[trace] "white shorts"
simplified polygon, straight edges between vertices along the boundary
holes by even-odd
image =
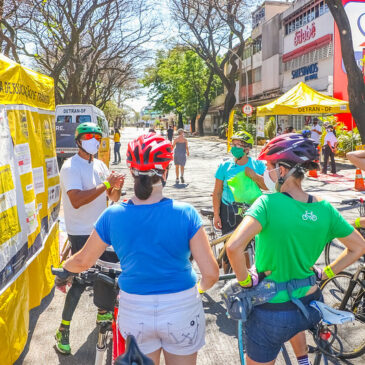
[[[130,294],[120,291],[118,323],[120,332],[124,339],[130,334],[134,335],[137,341],[139,347],[144,354],[149,354],[161,348],[172,354],[179,355],[189,355],[198,351],[205,343],[205,317],[201,297],[195,286],[193,288],[176,293],[169,294],[149,295],[142,295]]]

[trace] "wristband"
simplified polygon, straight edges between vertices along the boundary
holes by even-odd
[[[355,227],[357,228],[361,228],[360,219],[360,217],[358,217],[357,219],[356,217],[354,224],[355,222]]]
[[[242,281],[238,281],[239,285],[242,286],[249,286],[249,284],[252,284],[252,279],[250,273],[248,273],[248,275],[246,279]]]
[[[197,285],[198,292],[201,294],[205,293],[205,291],[201,289],[200,280]]]
[[[104,186],[105,184],[106,189],[110,189],[111,187],[110,182],[106,180],[106,181],[103,182]]]
[[[329,279],[335,276],[335,275],[331,267],[329,265],[325,267],[324,270],[323,270],[326,275]]]

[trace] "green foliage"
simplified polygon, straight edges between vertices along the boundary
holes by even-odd
[[[351,131],[348,131],[347,128],[344,123],[337,123],[336,128],[335,126],[337,140],[338,140],[337,150],[339,155],[344,157],[346,153],[356,149],[355,148],[355,147],[362,144],[361,138],[359,132],[357,128],[355,128]]]
[[[270,117],[269,121],[266,123],[264,128],[265,136],[266,138],[271,139],[275,137],[276,133],[276,124],[275,117]]]
[[[121,117],[127,113],[126,111],[120,108],[119,109],[117,105],[114,101],[110,100],[112,101],[107,101],[103,109],[104,115],[105,113],[106,118],[109,123],[109,125],[112,125],[113,123],[117,118],[117,117]]]
[[[141,82],[143,86],[151,88],[149,97],[154,109],[161,110],[162,113],[176,112],[191,117],[199,113],[199,111],[204,104],[204,92],[208,81],[209,71],[202,59],[193,51],[187,48],[177,46],[169,51],[158,51],[156,56],[155,65],[145,70],[145,75]],[[221,83],[215,76],[210,97],[213,98],[221,87]]]

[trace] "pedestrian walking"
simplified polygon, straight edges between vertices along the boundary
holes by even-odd
[[[181,172],[181,174],[180,179],[182,184],[183,183],[185,182],[184,175],[184,170],[186,162],[186,157],[189,156],[188,142],[184,135],[184,130],[180,128],[177,132],[178,132],[178,136],[175,139],[173,143],[173,147],[175,148],[174,155],[174,160],[176,172],[176,184],[180,183],[179,182],[179,176]]]
[[[134,196],[127,202],[111,206],[100,216],[90,237],[82,251],[65,262],[63,268],[73,273],[79,272],[93,265],[106,248],[111,245],[118,256],[123,269],[118,279],[120,289],[118,322],[121,333],[125,339],[130,333],[135,335],[140,350],[159,365],[162,351],[164,355],[166,364],[178,364],[195,365],[198,351],[205,345],[205,317],[200,294],[214,285],[218,279],[219,271],[217,263],[213,256],[201,218],[195,209],[189,204],[180,202],[164,197],[161,182],[165,179],[166,169],[173,157],[172,144],[159,135],[150,133],[139,137],[129,143],[127,153],[127,162],[134,180]],[[201,280],[197,283],[196,274],[189,259],[192,254],[201,274]]]
[[[172,143],[174,131],[172,125],[169,125],[168,129],[167,130],[167,134],[168,140]]]
[[[121,145],[120,140],[120,133],[118,128],[115,128],[114,133],[114,159],[113,164],[118,164],[121,162],[120,149]]]
[[[62,193],[62,199],[66,229],[71,246],[72,255],[81,250],[92,231],[93,225],[107,206],[107,196],[113,201],[117,202],[120,198],[121,188],[124,183],[124,177],[119,174],[110,174],[106,165],[94,157],[98,150],[102,136],[102,131],[98,126],[92,123],[82,123],[76,128],[75,139],[79,152],[65,161],[60,172],[60,182]],[[67,293],[63,310],[61,323],[56,333],[56,348],[60,353],[67,354],[71,352],[69,341],[69,330],[72,317],[81,296],[86,286],[74,279],[70,288]],[[101,323],[107,321],[111,322],[113,317],[111,313],[99,310],[97,316],[97,322]],[[56,277],[55,282],[56,286],[65,290],[65,286],[68,282]]]
[[[318,125],[318,120],[319,119],[315,118],[313,120],[313,125],[311,129],[311,138],[314,142],[316,148],[317,148],[320,142],[320,137],[322,134],[322,130],[321,126]]]
[[[328,125],[326,131],[327,129],[327,132],[324,139],[324,161],[322,171],[323,174],[327,174],[327,166],[329,158],[331,159],[331,172],[332,174],[336,174],[335,154],[337,145],[337,139],[333,132],[333,127],[332,125]]]

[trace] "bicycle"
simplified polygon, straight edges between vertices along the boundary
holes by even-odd
[[[343,328],[341,326],[341,330],[338,334],[348,346],[343,352],[342,358],[347,359],[351,359],[365,354],[365,281],[365,263],[360,263],[357,268],[356,272],[352,274],[348,272],[342,272],[324,282],[321,287],[322,292],[326,302],[336,309],[348,311],[353,313],[355,317],[354,322],[350,326]]]
[[[341,244],[338,240],[333,240],[325,246],[325,264],[326,266],[333,262],[345,249],[345,246]],[[361,217],[365,216],[365,202],[363,198],[358,198],[354,199],[345,200],[341,201],[341,204],[349,205],[353,207],[357,207],[359,212],[359,216]],[[349,269],[352,273],[356,270],[356,266],[351,265]],[[365,238],[365,229],[360,228],[359,231]],[[358,260],[363,264],[365,261],[364,257],[362,257]]]
[[[348,312],[337,310],[324,304],[316,302],[318,306],[314,306],[321,314],[322,319],[315,328],[309,330],[317,347],[312,346],[308,346],[309,352],[315,354],[313,365],[319,365],[323,359],[323,364],[340,364],[339,359],[345,359],[347,354],[344,354],[342,350],[341,340],[337,334],[338,332],[338,327],[355,319],[354,315],[349,315]],[[242,320],[238,320],[237,329],[238,348],[240,357],[240,361],[242,365],[246,364],[245,359],[245,347],[244,343],[245,333],[244,324]],[[285,345],[282,345],[281,354],[286,364],[291,365],[292,363]],[[227,274],[219,276],[219,280],[226,280],[235,278],[235,274]],[[338,348],[334,347],[335,342],[339,343]]]
[[[224,235],[219,236],[220,234],[219,230],[216,229],[214,225],[214,213],[212,210],[202,209],[200,211],[202,215],[208,219],[210,223],[210,226],[208,230],[208,236],[210,239],[210,244],[213,253],[218,263],[219,267],[222,267],[222,262],[224,255],[226,251],[226,245],[234,230],[231,232]],[[247,247],[248,255],[248,260],[249,266],[253,266],[254,248],[254,241],[253,239]],[[238,207],[238,211],[236,215],[243,217],[249,207],[250,206],[244,203],[235,203]],[[231,271],[231,268],[229,264],[229,271]]]
[[[113,364],[116,358],[124,352],[125,345],[123,337],[120,335],[117,323],[118,307],[118,294],[119,290],[117,281],[121,271],[119,262],[112,262],[99,259],[93,267],[79,274],[73,274],[74,278],[87,286],[92,286],[94,291],[94,303],[97,308],[107,311],[113,312],[113,322],[104,322],[98,325],[99,329],[96,347],[96,353],[94,365],[103,365],[106,363]],[[68,277],[69,273],[60,268],[56,268],[52,267],[51,270],[53,274],[58,276],[63,279]],[[108,357],[104,359],[106,351]],[[106,350],[112,346],[109,352]]]

